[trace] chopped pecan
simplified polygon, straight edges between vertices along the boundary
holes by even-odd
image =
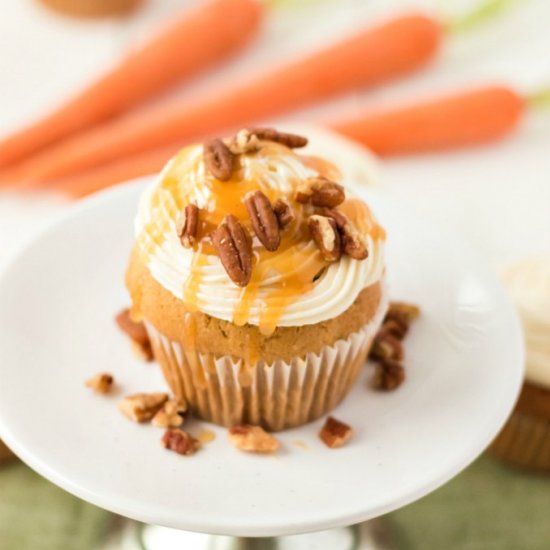
[[[200,447],[200,442],[189,433],[179,429],[168,429],[164,434],[161,440],[162,447],[175,452],[181,455],[190,455],[195,453]]]
[[[320,439],[330,448],[337,448],[342,446],[353,436],[353,431],[350,426],[338,420],[331,416],[329,416],[319,434]]]
[[[324,209],[323,214],[334,219],[335,222],[342,238],[343,248],[344,253],[356,260],[365,260],[368,256],[368,250],[364,238],[355,227],[349,218],[340,212],[332,209]]]
[[[234,162],[234,158],[233,154],[225,143],[219,139],[211,139],[204,143],[203,148],[203,157],[205,166],[215,178],[221,181],[227,181],[231,179],[233,171]]]
[[[101,373],[96,375],[90,379],[86,381],[86,386],[92,389],[94,392],[102,394],[107,394],[111,391],[114,382],[114,378],[111,374],[107,373]]]
[[[145,361],[153,361],[153,353],[149,337],[143,323],[133,321],[131,318],[129,309],[125,309],[118,314],[115,319],[118,326],[132,341],[132,348],[136,356]]]
[[[152,347],[150,342],[142,344],[138,343],[139,342],[132,341],[132,350],[135,356],[141,360],[147,362],[152,362],[154,359],[154,355]]]
[[[244,202],[247,208],[255,234],[267,250],[272,251],[277,250],[280,244],[280,240],[279,223],[271,203],[268,198],[263,192],[258,190],[247,194],[244,198]]]
[[[390,319],[398,316],[402,319],[405,319],[409,323],[419,317],[420,313],[420,308],[413,304],[401,302],[391,302],[386,318]]]
[[[118,405],[120,411],[126,415],[127,417],[136,422],[145,422],[151,420],[155,415],[163,406],[168,399],[168,395],[165,393],[152,393],[150,394],[142,393],[126,396]]]
[[[372,386],[376,389],[386,391],[390,391],[394,390],[404,382],[405,378],[405,369],[399,362],[388,359],[376,364],[375,371],[372,381]]]
[[[242,129],[232,138],[228,145],[229,148],[232,153],[237,155],[240,154],[244,154],[257,151],[260,146],[260,142],[258,138],[255,134],[251,133],[249,129]]]
[[[199,225],[200,210],[195,204],[188,204],[180,215],[180,216],[177,222],[177,229],[178,235],[182,244],[185,248],[190,248],[195,244]]]
[[[401,340],[405,337],[410,327],[410,323],[420,315],[420,310],[417,306],[410,304],[395,302],[391,303],[391,304],[384,320],[383,327],[384,331],[391,333],[397,338]]]
[[[345,192],[342,186],[322,176],[318,176],[306,179],[297,189],[295,198],[298,203],[310,203],[314,206],[332,208],[341,204],[345,199]]]
[[[229,429],[229,439],[231,443],[241,450],[249,452],[262,453],[271,453],[277,451],[280,446],[278,439],[266,432],[260,426],[244,425],[238,425],[234,426]]]
[[[341,245],[341,239],[336,224],[333,219],[323,216],[317,215],[313,215],[308,218],[308,224],[312,236],[324,259],[330,262],[336,261],[340,259],[342,250]]]
[[[150,343],[148,335],[144,325],[142,322],[134,322],[131,318],[129,309],[124,309],[115,318],[117,324],[122,331],[133,341],[141,345],[145,345]]]
[[[252,249],[249,235],[246,232],[235,216],[229,214],[214,232],[212,236],[213,243],[217,250],[221,261],[226,271],[233,282],[239,286],[245,287],[250,280],[252,269]]]
[[[306,146],[308,142],[307,138],[293,134],[280,132],[272,128],[250,128],[249,132],[254,135],[260,140],[276,142],[291,148],[300,148]]]
[[[384,361],[389,360],[401,361],[404,357],[404,351],[401,342],[392,334],[383,329],[384,330],[379,331],[374,340],[370,352],[369,357],[374,360]]]
[[[398,316],[390,318],[386,318],[383,323],[382,327],[383,331],[387,332],[399,340],[403,340],[408,332],[409,328],[409,325],[405,318],[403,318],[400,313]]]
[[[286,200],[279,198],[273,206],[273,209],[277,218],[279,226],[282,230],[293,222],[296,218],[295,214],[290,205]]]
[[[166,401],[160,410],[155,415],[152,419],[152,424],[158,427],[165,428],[175,428],[181,426],[185,421],[187,410],[187,404],[181,400],[175,399],[171,399]]]

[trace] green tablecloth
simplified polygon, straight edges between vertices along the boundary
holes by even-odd
[[[512,470],[488,458],[482,458],[445,486],[417,502],[389,515],[385,519],[396,535],[397,548],[408,550],[424,549],[451,550],[547,550],[550,546],[550,478]],[[68,494],[46,481],[19,462],[0,466],[0,550],[95,550],[103,539],[112,519],[111,515]]]

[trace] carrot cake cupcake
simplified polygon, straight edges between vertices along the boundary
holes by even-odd
[[[274,431],[301,425],[329,412],[344,398],[359,375],[373,339],[384,318],[388,302],[383,282],[385,233],[366,204],[345,189],[338,170],[330,161],[300,154],[308,139],[266,128],[240,131],[234,136],[187,147],[168,163],[158,179],[143,193],[135,223],[136,238],[125,280],[132,299],[132,319],[145,322],[154,354],[175,396],[185,399],[196,415],[224,426],[248,422]]]
[[[504,428],[492,445],[491,449],[494,454],[516,465],[550,472],[550,257],[540,257],[518,262],[505,269],[502,275],[503,281],[517,307],[522,323],[526,345],[526,368],[525,381],[516,407]]]

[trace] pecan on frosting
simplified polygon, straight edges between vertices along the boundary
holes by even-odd
[[[254,191],[245,196],[244,201],[248,211],[253,229],[257,237],[267,250],[271,251],[275,251],[279,248],[280,242],[280,237],[279,222],[275,212],[267,196],[261,191]]]
[[[249,282],[252,272],[252,248],[250,238],[236,217],[229,214],[213,233],[212,237],[213,243],[217,250],[221,261],[227,273],[233,282],[239,286],[245,287]]]
[[[203,157],[205,166],[214,177],[221,181],[227,181],[231,179],[234,165],[234,158],[233,154],[226,144],[220,139],[212,139],[205,142],[203,146]]]

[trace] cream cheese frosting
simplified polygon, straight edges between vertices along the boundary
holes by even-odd
[[[527,259],[513,264],[502,270],[501,277],[512,298],[516,305],[522,322],[526,345],[526,379],[534,383],[550,388],[550,256]]]
[[[327,264],[322,260],[315,244],[310,240],[290,242],[275,253],[262,252],[256,237],[253,242],[256,262],[251,283],[247,288],[240,288],[230,280],[218,256],[183,247],[176,231],[178,214],[190,201],[209,213],[210,223],[219,224],[227,213],[246,215],[241,199],[254,184],[271,198],[290,196],[301,181],[320,174],[336,177],[341,175],[335,166],[310,156],[316,152],[307,149],[299,154],[278,144],[269,144],[257,154],[241,155],[238,182],[219,182],[210,176],[203,163],[201,144],[186,148],[170,161],[159,177],[142,195],[135,223],[136,244],[143,260],[155,280],[187,305],[213,317],[241,324],[248,323],[258,326],[267,334],[277,326],[298,326],[318,323],[337,316],[350,307],[361,290],[379,281],[384,273],[384,233],[366,206],[358,200],[347,200],[342,209],[353,221],[365,239],[369,252],[368,259],[360,261],[344,255],[338,262]]]

